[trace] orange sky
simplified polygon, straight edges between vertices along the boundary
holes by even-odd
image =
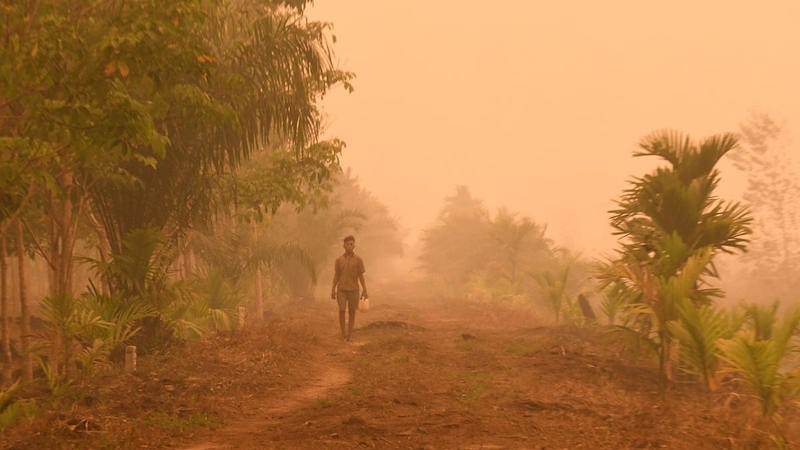
[[[673,127],[698,137],[733,130],[755,109],[787,122],[793,136],[800,127],[800,101],[795,88],[800,79],[800,2],[793,0],[755,2],[742,0],[653,2],[637,0],[555,1],[521,0],[492,3],[466,0],[317,0],[309,13],[312,18],[333,23],[337,41],[335,48],[341,67],[356,73],[354,94],[337,91],[325,98],[328,134],[348,142],[341,162],[358,176],[363,186],[387,204],[414,241],[419,229],[432,225],[446,197],[463,183],[493,211],[502,205],[547,225],[550,238],[591,255],[613,248],[607,213],[629,177],[649,170],[653,165],[630,157],[639,139],[654,130]],[[723,165],[723,194],[738,195],[738,174]]]

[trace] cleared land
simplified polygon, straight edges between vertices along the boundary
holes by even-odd
[[[264,325],[182,346],[165,353],[140,357],[140,371],[130,375],[115,374],[85,389],[81,405],[67,414],[53,414],[17,428],[5,436],[2,448],[30,449],[59,448],[299,449],[395,448],[400,449],[771,449],[770,424],[759,423],[756,404],[750,398],[727,391],[705,394],[696,384],[679,380],[662,401],[657,388],[656,367],[651,359],[610,338],[600,330],[538,325],[535,317],[516,309],[440,301],[402,301],[388,299],[360,315],[352,343],[339,340],[334,304],[320,301],[274,312]],[[783,427],[792,443],[800,442],[800,415],[792,409],[784,414]]]

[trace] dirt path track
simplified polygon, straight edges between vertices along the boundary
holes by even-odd
[[[310,366],[303,387],[287,393],[282,400],[276,399],[266,402],[259,402],[244,416],[229,419],[224,427],[216,430],[211,440],[185,448],[184,450],[205,450],[252,449],[270,448],[264,446],[269,437],[282,426],[286,416],[314,402],[328,397],[331,392],[342,388],[350,382],[352,375],[347,363],[353,352],[332,338],[328,338],[324,345],[335,350],[327,352],[320,352]]]
[[[246,415],[232,418],[210,439],[185,449],[339,449],[362,448],[412,449],[734,449],[760,438],[745,426],[742,418],[718,408],[718,401],[697,402],[692,399],[702,394],[692,386],[677,386],[672,399],[662,403],[657,392],[655,367],[644,359],[630,357],[593,330],[536,326],[536,319],[517,310],[485,309],[475,304],[455,310],[452,304],[435,303],[414,305],[386,304],[360,316],[355,341],[346,344],[337,339],[335,314],[322,307],[320,320],[329,327],[320,336],[297,388],[257,403]]]
[[[143,356],[135,373],[113,372],[80,390],[84,397],[67,411],[45,415],[0,436],[0,449],[29,450],[54,449],[104,449],[127,450],[158,449],[203,450],[445,449],[542,450],[580,449],[771,450],[774,430],[758,418],[758,406],[750,397],[722,390],[710,395],[686,378],[672,386],[664,401],[658,393],[655,361],[612,339],[599,328],[554,327],[538,319],[527,309],[453,301],[404,301],[412,295],[398,295],[373,305],[373,311],[359,315],[353,342],[345,343],[339,338],[335,304],[326,301],[277,306],[265,321],[241,331],[218,334]],[[790,408],[781,416],[791,448],[800,448],[800,413]]]

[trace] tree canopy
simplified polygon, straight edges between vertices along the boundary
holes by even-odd
[[[124,236],[136,230],[155,227],[175,239],[190,226],[210,219],[215,206],[212,201],[221,177],[258,152],[281,154],[272,170],[308,177],[309,185],[323,183],[337,167],[341,142],[319,143],[320,123],[318,100],[335,84],[350,89],[351,74],[334,67],[329,24],[307,20],[303,14],[306,1],[213,0],[208,2],[180,0],[166,4],[152,0],[68,2],[60,0],[4,2],[6,34],[0,49],[0,168],[4,176],[0,201],[0,223],[3,227],[26,205],[36,204],[50,216],[48,243],[41,248],[53,270],[54,292],[71,292],[72,250],[82,218],[87,217],[106,253],[123,251]],[[264,203],[271,208],[287,197],[274,196]]]

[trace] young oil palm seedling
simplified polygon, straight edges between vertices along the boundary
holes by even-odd
[[[152,228],[134,230],[126,235],[122,243],[121,250],[113,253],[108,261],[86,259],[109,293],[103,295],[91,285],[86,301],[88,305],[96,308],[99,315],[105,319],[113,333],[129,334],[126,339],[131,338],[137,333],[135,341],[146,348],[156,346],[172,337],[165,312],[177,301],[181,293],[181,283],[170,277],[177,250],[164,236],[162,232]]]
[[[540,273],[533,273],[531,274],[539,286],[543,296],[548,305],[554,313],[556,324],[560,323],[562,313],[570,306],[570,300],[567,293],[567,284],[570,272],[570,264],[567,264],[555,274],[548,271]]]
[[[54,382],[66,382],[74,378],[75,370],[79,370],[82,376],[89,376],[96,368],[106,368],[110,366],[109,356],[128,342],[139,332],[141,319],[152,316],[156,311],[149,305],[135,301],[124,301],[118,297],[103,295],[90,286],[89,290],[84,296],[77,298],[62,296],[47,298],[42,302],[42,315],[45,325],[45,333],[39,336],[40,347],[48,351],[51,356],[44,364]]]
[[[795,309],[784,314],[782,320],[777,320],[777,307],[766,307],[753,305],[746,309],[744,330],[731,339],[721,340],[719,344],[722,354],[722,358],[732,366],[738,378],[752,388],[760,402],[762,416],[769,417],[774,415],[782,405],[789,401],[796,400],[800,394],[800,358],[797,338],[800,325],[800,309]]]
[[[111,326],[104,319],[73,297],[65,295],[59,295],[54,297],[46,297],[41,304],[41,313],[45,326],[45,330],[39,337],[40,347],[48,352],[50,356],[44,363],[47,371],[54,382],[61,383],[66,383],[75,376],[76,364],[76,355],[86,349],[81,342],[88,342],[94,347],[94,340],[93,332]]]
[[[719,343],[724,339],[730,339],[741,325],[742,317],[711,305],[696,306],[686,297],[677,299],[676,307],[678,319],[671,321],[667,324],[669,331],[679,343],[680,353],[680,360],[685,371],[696,376],[701,380],[708,391],[715,391],[720,385],[721,350]]]
[[[0,388],[0,432],[1,432],[12,426],[21,416],[30,416],[34,414],[36,409],[36,403],[32,400],[20,400],[16,398],[23,385],[21,380],[18,380],[6,388]]]

